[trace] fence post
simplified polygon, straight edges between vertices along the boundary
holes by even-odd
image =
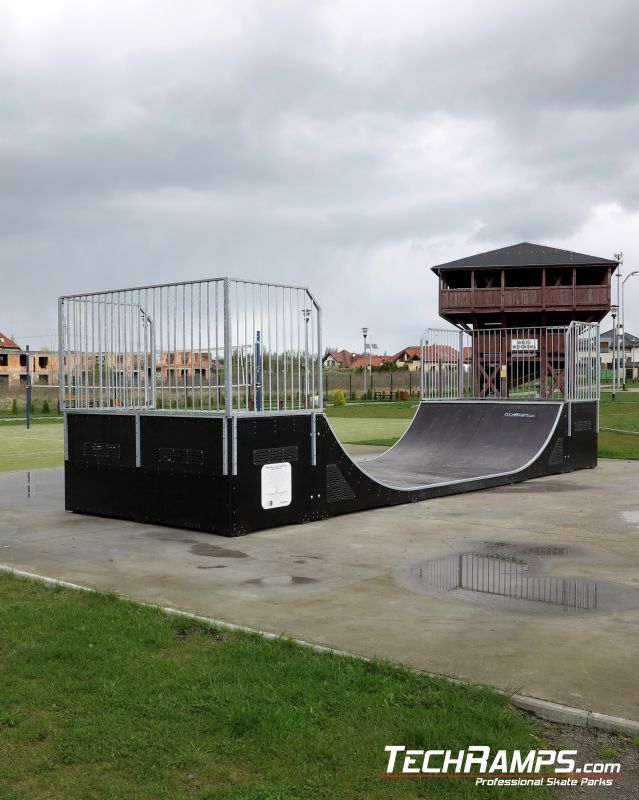
[[[226,415],[230,416],[232,412],[232,352],[230,306],[230,283],[228,278],[224,278],[224,372],[225,380],[225,401]]]
[[[66,348],[64,340],[65,338],[64,334],[65,332],[63,318],[64,302],[62,298],[58,298],[58,303],[58,413],[63,413],[65,405],[65,395],[66,373],[64,358]]]
[[[457,588],[463,588],[463,554],[460,553],[458,557],[458,581]]]
[[[30,363],[30,347],[28,344],[26,347],[26,425],[27,429],[30,429],[31,419],[31,386]]]
[[[457,392],[458,396],[457,399],[463,399],[464,379],[464,335],[463,331],[459,331],[459,347],[458,370],[458,383]]]

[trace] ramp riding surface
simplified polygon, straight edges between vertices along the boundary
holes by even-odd
[[[358,463],[363,471],[374,479],[398,489],[409,489],[447,482],[513,472],[522,468],[539,454],[559,422],[562,406],[560,402],[548,403],[458,402],[430,402],[420,404],[411,425],[397,444],[379,457]]]

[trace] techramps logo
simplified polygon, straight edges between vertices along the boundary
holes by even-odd
[[[507,411],[504,413],[504,417],[517,418],[535,418],[535,413],[530,412],[518,411]]]
[[[524,751],[492,750],[489,746],[471,745],[464,750],[436,750],[408,749],[402,745],[387,745],[385,749],[387,756],[386,772],[377,776],[382,779],[471,779],[476,786],[552,786],[556,787],[569,786],[593,787],[598,786],[612,786],[615,780],[623,778],[620,762],[590,762],[578,766],[578,751],[547,749]]]

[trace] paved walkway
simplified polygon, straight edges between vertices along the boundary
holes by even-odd
[[[604,461],[597,470],[544,478],[519,485],[351,515],[317,523],[264,531],[237,539],[64,513],[62,509],[59,470],[32,473],[28,501],[26,473],[0,474],[0,563],[18,568],[278,633],[283,633],[367,655],[387,658],[413,667],[480,682],[587,709],[639,720],[639,462]],[[423,560],[464,551],[500,547],[506,542],[525,552],[552,553],[542,564],[543,574],[597,580],[600,591],[600,609],[590,613],[564,613],[561,609],[470,592],[432,592],[413,578]]]

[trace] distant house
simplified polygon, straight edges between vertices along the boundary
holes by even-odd
[[[389,362],[389,356],[365,354],[367,355],[359,355],[354,358],[351,365],[352,369],[362,369],[365,367],[371,367],[378,368]]]
[[[11,339],[0,331],[0,351],[5,350],[9,350],[20,351],[20,347]]]
[[[353,367],[353,361],[362,356],[347,350],[341,350],[337,351],[327,351],[323,358],[323,366],[327,369],[348,369]]]
[[[0,331],[0,388],[12,388],[26,382],[27,374],[27,356],[17,343]],[[31,351],[30,355],[29,368],[32,384],[57,384],[58,355],[47,351]]]
[[[449,345],[426,345],[423,350],[424,364],[426,370],[437,368],[449,364],[457,364],[459,357],[459,351]],[[406,368],[410,371],[417,371],[421,368],[422,360],[422,348],[418,346],[409,346],[387,359],[398,368]],[[465,347],[463,355],[465,363],[470,362],[473,348]]]
[[[395,367],[413,372],[420,371],[422,359],[422,346],[408,346],[391,356],[385,355],[357,354],[346,350],[334,351],[328,351],[323,358],[324,367],[328,369],[362,369],[367,367],[379,368],[389,364]],[[452,347],[445,345],[427,345],[424,349],[426,367],[431,368],[458,362],[459,356],[459,351]],[[469,364],[472,354],[472,347],[464,347],[464,362]]]
[[[399,351],[399,352],[388,358],[389,362],[399,368],[407,368],[411,371],[415,371],[419,369],[421,364],[421,346],[409,346]]]
[[[629,333],[623,334],[623,347],[622,344],[622,336],[618,333],[618,350],[617,355],[618,363],[623,363],[626,373],[626,379],[634,379],[639,377],[639,337],[633,335]],[[600,333],[600,357],[602,369],[612,369],[613,353],[613,343],[614,331],[610,330]]]

